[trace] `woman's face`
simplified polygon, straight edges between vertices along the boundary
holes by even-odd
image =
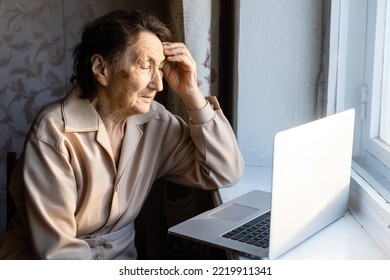
[[[147,32],[141,32],[136,43],[132,45],[129,45],[127,49],[115,66],[112,66],[110,78],[108,79],[107,88],[110,99],[117,110],[126,111],[129,115],[146,113],[150,110],[150,106],[155,97],[156,93],[163,90],[163,79],[162,67],[165,60],[162,43],[154,34]]]

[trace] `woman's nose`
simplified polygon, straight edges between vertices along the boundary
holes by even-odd
[[[162,71],[158,68],[156,68],[152,74],[151,79],[151,84],[153,88],[154,89],[158,92],[163,90],[163,83],[162,78],[163,80],[163,75]]]

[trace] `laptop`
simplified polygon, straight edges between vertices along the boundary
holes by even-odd
[[[352,155],[355,112],[353,108],[339,113],[277,133],[274,140],[271,193],[258,190],[252,191],[174,226],[168,229],[168,233],[174,235],[201,242],[221,248],[233,250],[251,258],[270,259],[276,259],[291,249],[346,214],[348,202]],[[250,231],[256,231],[256,235]]]

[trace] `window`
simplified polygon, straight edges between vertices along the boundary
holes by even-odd
[[[386,3],[386,19],[384,29],[384,44],[383,48],[384,52],[383,57],[383,65],[382,84],[380,104],[379,132],[378,138],[383,141],[386,146],[390,148],[390,3]]]
[[[353,169],[369,183],[381,196],[390,202],[390,0],[357,0],[353,1],[331,0],[331,13],[329,53],[329,63],[337,65],[332,72],[330,67],[328,81],[334,81],[334,85],[328,83],[328,100],[334,100],[334,104],[327,104],[327,111],[332,112],[330,108],[335,107],[334,112],[354,107],[356,111]]]
[[[363,132],[363,140],[366,145],[362,147],[372,156],[390,169],[389,121],[389,109],[386,110],[387,102],[389,96],[390,84],[390,52],[388,49],[390,45],[390,1],[384,0],[370,1],[367,6],[368,16],[367,27],[368,32],[373,32],[374,34],[368,34],[367,39],[372,38],[374,40],[367,40],[366,45],[366,59],[372,67],[365,68],[365,82],[368,86],[368,103],[371,107],[367,109],[370,115],[366,115],[364,119],[366,128]]]

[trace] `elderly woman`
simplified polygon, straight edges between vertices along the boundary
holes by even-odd
[[[11,190],[17,209],[9,230],[0,245],[0,259],[137,259],[134,241],[135,234],[133,223],[139,212],[154,181],[159,178],[180,184],[205,189],[212,189],[233,184],[238,181],[243,171],[243,161],[233,132],[214,97],[205,98],[197,86],[196,64],[184,44],[169,42],[170,31],[155,16],[138,11],[131,12],[115,11],[99,18],[85,27],[81,41],[74,51],[74,71],[72,79],[74,86],[66,97],[43,108],[35,120],[26,140],[24,150],[14,171]],[[154,100],[156,93],[163,90],[163,76],[171,89],[181,98],[191,119],[189,125]]]

